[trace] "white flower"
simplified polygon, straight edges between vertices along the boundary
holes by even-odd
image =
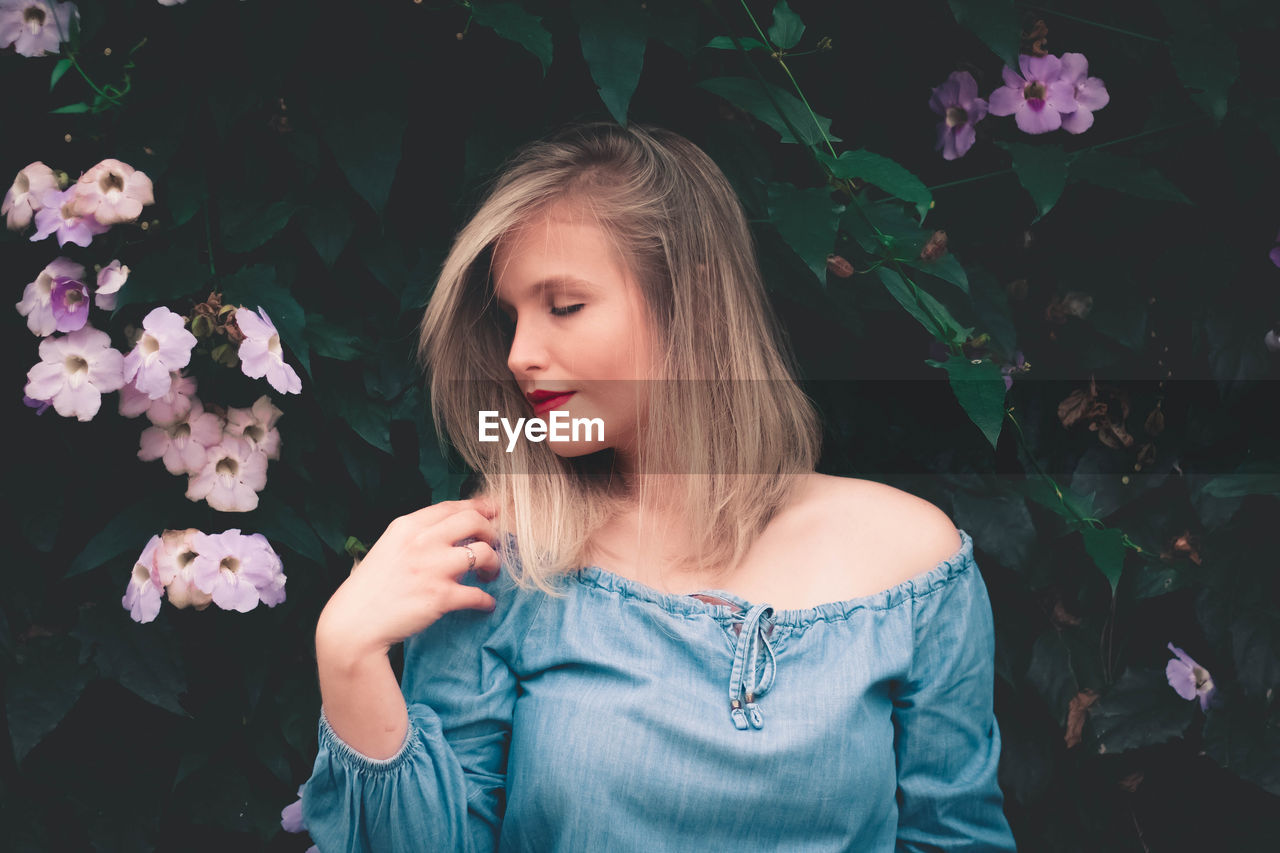
[[[228,408],[226,430],[228,434],[241,436],[250,442],[254,447],[262,450],[270,461],[279,459],[281,440],[275,424],[284,413],[273,404],[268,396],[263,395],[253,405],[251,409],[235,408]]]
[[[155,555],[161,544],[161,537],[152,535],[133,568],[128,587],[122,599],[122,606],[130,611],[131,618],[140,623],[146,623],[154,620],[159,612],[163,587],[159,579],[155,564]]]
[[[260,590],[272,588],[278,574],[279,560],[260,535],[242,536],[238,529],[231,529],[219,534],[207,535],[198,532],[195,537],[195,549],[198,553],[193,566],[196,585],[203,591],[212,595],[213,600],[220,608],[242,612],[252,610],[262,599]]]
[[[6,193],[0,208],[0,213],[7,216],[7,227],[11,230],[21,230],[29,225],[35,212],[42,208],[41,197],[46,190],[57,189],[57,179],[52,169],[39,160],[28,165],[17,174],[11,187]]]
[[[91,216],[100,223],[108,225],[131,221],[137,219],[145,205],[154,204],[152,181],[147,175],[118,160],[104,159],[82,175],[75,186],[74,211],[81,216]]]
[[[195,549],[195,536],[201,532],[194,528],[182,530],[165,530],[161,537],[162,543],[154,558],[160,581],[164,585],[168,599],[175,607],[182,608],[193,606],[198,610],[204,610],[212,601],[212,596],[199,589],[194,582],[194,561],[198,555]]]
[[[130,268],[121,264],[119,260],[115,260],[100,270],[97,279],[97,287],[95,297],[95,306],[104,310],[114,310],[117,302],[116,294],[125,283],[130,273]]]
[[[191,351],[196,343],[196,337],[184,328],[184,318],[161,305],[149,312],[143,319],[144,333],[133,350],[125,357],[124,368],[126,380],[132,380],[138,389],[154,400],[163,397],[170,392],[172,381],[171,373],[189,364]]]
[[[35,334],[43,337],[54,333],[57,321],[53,313],[51,298],[55,278],[64,277],[80,280],[84,274],[84,267],[64,257],[59,257],[48,264],[35,280],[26,286],[23,293],[23,300],[15,304],[19,313],[27,318],[28,328]]]
[[[166,469],[173,475],[197,475],[204,467],[209,447],[219,443],[223,433],[223,420],[213,412],[204,412],[202,407],[197,401],[190,409],[187,417],[167,426],[151,426],[143,431],[140,438],[140,449],[137,455],[140,460],[149,461],[162,458]]]
[[[251,511],[258,506],[258,494],[266,485],[267,459],[264,452],[255,448],[244,438],[224,434],[220,442],[208,448],[205,464],[200,472],[190,476],[186,497],[194,502],[204,498],[213,509],[225,512]]]
[[[58,53],[62,40],[69,40],[71,33],[70,24],[73,16],[78,19],[78,8],[72,3],[47,2],[43,0],[0,0],[0,49],[12,44],[21,56],[36,57],[49,53]]]
[[[266,377],[271,386],[279,393],[300,393],[301,381],[294,369],[284,362],[279,334],[264,309],[259,306],[256,314],[243,307],[235,310],[234,321],[246,339],[240,344],[238,352],[243,373],[250,378]]]
[[[59,414],[65,417],[74,416],[81,421],[91,420],[100,408],[102,394],[117,390],[125,383],[122,371],[123,355],[110,347],[110,339],[106,333],[86,325],[80,329],[67,335],[43,339],[39,347],[41,362],[28,371],[24,393],[34,400],[50,400]]]

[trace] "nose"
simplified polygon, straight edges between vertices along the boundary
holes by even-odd
[[[517,321],[510,348],[507,363],[510,371],[517,377],[530,375],[546,369],[549,361],[549,356],[545,342],[545,337],[531,321]]]

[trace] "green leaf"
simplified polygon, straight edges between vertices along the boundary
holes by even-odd
[[[1110,585],[1113,597],[1115,595],[1122,572],[1126,550],[1123,531],[1117,528],[1098,529],[1087,525],[1081,529],[1086,550]]]
[[[224,249],[236,253],[247,253],[263,245],[285,227],[297,208],[291,200],[281,200],[264,206],[230,203],[224,204],[220,230]]]
[[[1025,677],[1045,702],[1059,726],[1065,725],[1070,702],[1082,689],[1072,666],[1072,654],[1064,636],[1049,628],[1038,636],[1032,647],[1030,660]]]
[[[345,247],[354,229],[354,225],[345,207],[333,200],[319,205],[303,207],[299,212],[298,219],[300,226],[325,266],[331,269]]]
[[[737,49],[732,38],[728,36],[716,36],[703,47],[716,49],[733,50]],[[756,39],[743,37],[738,40],[742,47],[748,51],[757,49],[767,51],[770,49],[765,44]]]
[[[82,609],[77,625],[70,633],[80,641],[82,662],[92,653],[95,665],[102,676],[112,679],[147,702],[183,717],[192,717],[179,703],[179,696],[188,690],[182,658],[176,640],[163,622],[139,623],[132,620],[128,611],[119,607],[98,605]]]
[[[571,7],[578,25],[582,52],[601,97],[614,119],[621,125],[626,125],[628,106],[641,76],[649,27],[649,18],[637,3],[600,3],[593,0],[574,0]]]
[[[1037,210],[1037,216],[1031,222],[1036,223],[1051,210],[1059,199],[1066,185],[1068,174],[1068,160],[1063,147],[1056,145],[1032,145],[996,141],[997,145],[1010,153],[1013,167],[1019,181],[1031,196]]]
[[[318,496],[312,492],[308,492],[305,501],[305,517],[324,545],[335,553],[342,553],[350,510],[340,502]]]
[[[457,500],[460,495],[461,485],[466,478],[464,474],[454,473],[440,450],[438,437],[429,418],[423,418],[416,421],[419,443],[419,470],[431,490],[431,503],[449,500]]]
[[[773,22],[767,32],[770,41],[777,47],[785,50],[793,47],[800,41],[805,29],[805,25],[798,15],[790,9],[785,0],[778,0],[773,10]]]
[[[954,285],[967,295],[970,291],[967,273],[953,254],[948,252],[941,257],[932,261],[927,261],[917,256],[909,258],[899,258],[900,262]]]
[[[824,144],[824,140],[842,141],[830,133],[830,119],[812,114],[802,101],[784,90],[771,84],[764,84],[752,79],[736,77],[719,77],[700,81],[697,86],[725,99],[759,119],[779,133],[784,144],[798,142],[787,127],[788,120],[800,135],[800,142],[806,145]],[[770,99],[771,94],[777,108]]]
[[[363,356],[366,349],[363,345],[363,337],[331,322],[316,314],[308,314],[304,334],[313,354],[344,361],[352,361]]]
[[[107,561],[127,552],[141,553],[152,536],[160,534],[167,526],[175,500],[169,495],[154,495],[129,507],[118,514],[90,539],[82,551],[74,558],[64,574],[65,579],[97,568]]]
[[[1254,495],[1265,495],[1280,496],[1280,475],[1273,473],[1232,473],[1216,477],[1203,485],[1202,492],[1212,497],[1223,498],[1243,497]]]
[[[65,58],[58,61],[52,70],[50,78],[49,87],[50,93],[54,89],[59,81],[72,66],[72,60]]]
[[[170,223],[174,228],[179,227],[189,221],[206,201],[209,194],[204,172],[198,168],[182,169],[176,167],[166,174],[165,182],[168,189],[161,196],[168,207]]]
[[[92,108],[86,102],[80,102],[63,106],[49,111],[50,114],[81,114],[89,112]]]
[[[952,391],[971,421],[977,426],[994,450],[997,444],[1004,419],[1005,409],[1004,402],[1006,391],[1000,366],[989,360],[982,360],[977,365],[966,359],[954,355],[943,362],[927,360],[928,364],[946,370]]]
[[[897,272],[886,265],[877,268],[876,273],[892,296],[931,334],[947,343],[962,343],[967,339],[974,329],[961,326],[954,318],[946,307],[927,292],[917,286],[913,289]],[[1003,391],[1003,379],[1000,385]]]
[[[320,541],[309,525],[288,505],[267,495],[262,495],[259,506],[253,517],[257,532],[261,533],[274,543],[278,542],[299,555],[318,564],[323,564],[324,557]]]
[[[783,238],[810,268],[825,287],[827,257],[833,250],[839,215],[837,206],[833,204],[828,187],[801,189],[787,183],[772,183],[768,185],[769,216]]]
[[[949,5],[957,23],[971,31],[1010,68],[1017,70],[1021,30],[1018,16],[1015,10],[1013,0],[949,0]]]
[[[243,268],[220,281],[220,289],[223,295],[223,304],[241,306],[251,311],[263,308],[279,333],[282,341],[299,361],[306,372],[310,374],[310,348],[304,333],[306,318],[305,312],[289,291],[277,284],[277,272],[274,267],[259,264]]]
[[[1116,754],[1131,749],[1163,743],[1181,737],[1194,717],[1194,703],[1181,699],[1169,684],[1164,669],[1130,667],[1087,711],[1098,740],[1100,754]]]
[[[408,123],[406,114],[378,109],[362,109],[357,106],[340,112],[331,118],[324,127],[323,138],[351,187],[367,202],[379,216],[383,214],[402,154],[402,141]]]
[[[1236,44],[1220,24],[1217,16],[1199,5],[1176,0],[1158,0],[1158,4],[1173,34],[1169,43],[1170,57],[1176,73],[1192,100],[1213,118],[1215,123],[1221,123],[1227,112],[1229,91],[1239,75],[1240,66]]]
[[[67,635],[49,637],[34,636],[17,650],[17,666],[8,671],[5,686],[5,701],[8,726],[13,745],[15,761],[19,764],[42,739],[58,725],[75,704],[94,674],[93,669],[80,663],[76,642]]]
[[[529,13],[516,3],[506,2],[493,3],[488,0],[472,0],[470,7],[476,23],[494,30],[501,37],[518,44],[538,59],[543,78],[552,62],[553,48],[551,33],[541,24],[542,18]]]
[[[1070,163],[1070,180],[1075,181],[1085,181],[1134,196],[1159,201],[1171,201],[1190,204],[1190,200],[1157,170],[1137,159],[1113,154],[1103,151],[1084,151]]]
[[[1280,706],[1264,697],[1247,697],[1234,690],[1219,689],[1219,699],[1208,709],[1203,734],[1204,750],[1218,765],[1274,795],[1280,795]]]
[[[117,294],[117,311],[129,305],[140,304],[167,303],[184,296],[205,296],[211,275],[208,266],[195,250],[175,245],[154,253],[144,255],[132,266],[128,282]]]
[[[921,223],[933,204],[932,195],[922,181],[912,173],[891,159],[863,149],[853,151],[844,151],[836,159],[824,152],[818,152],[817,156],[832,172],[833,176],[839,179],[859,178],[874,185],[895,197],[915,204]]]
[[[372,399],[361,390],[340,386],[330,386],[324,393],[326,406],[332,411],[368,444],[389,454],[393,453],[390,437],[390,425],[392,418],[392,409],[390,405],[382,401]]]
[[[412,355],[388,341],[384,340],[379,342],[373,356],[365,362],[363,374],[365,387],[370,395],[389,401],[394,400],[417,376],[417,369]]]
[[[1052,483],[1044,478],[1034,478],[1017,485],[1016,488],[1032,500],[1054,512],[1071,524],[1077,523],[1077,518],[1091,518],[1095,515],[1094,494],[1082,495],[1068,488],[1061,487],[1061,496],[1055,491]]]

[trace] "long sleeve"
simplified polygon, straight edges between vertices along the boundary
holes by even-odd
[[[401,688],[408,709],[409,727],[405,742],[396,755],[382,761],[362,754],[338,738],[321,711],[318,753],[302,798],[303,819],[320,853],[389,853],[426,850],[495,851],[505,805],[503,796],[512,717],[517,690],[513,661],[533,611],[528,595],[516,589],[505,573],[485,587],[499,602],[494,613],[469,610],[451,612],[424,631],[406,640]]]
[[[967,555],[967,569],[927,593],[913,598],[914,653],[909,676],[893,693],[893,718],[897,764],[899,817],[896,850],[901,851],[1009,851],[1017,849],[1003,810],[1003,796],[997,778],[1001,741],[994,710],[994,626],[989,597],[976,563]]]

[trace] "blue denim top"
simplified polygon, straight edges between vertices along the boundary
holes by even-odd
[[[559,577],[563,598],[520,589],[504,574],[484,587],[498,599],[495,612],[455,611],[406,641],[402,685],[410,729],[399,753],[383,761],[363,755],[337,737],[321,710],[317,758],[301,799],[304,820],[319,851],[694,851],[743,849],[801,851],[1014,851],[997,776],[1001,736],[993,713],[994,637],[991,607],[968,534],[960,529],[961,550],[932,569],[880,593],[799,610],[779,610],[717,590],[686,596],[667,594],[593,566]]]

